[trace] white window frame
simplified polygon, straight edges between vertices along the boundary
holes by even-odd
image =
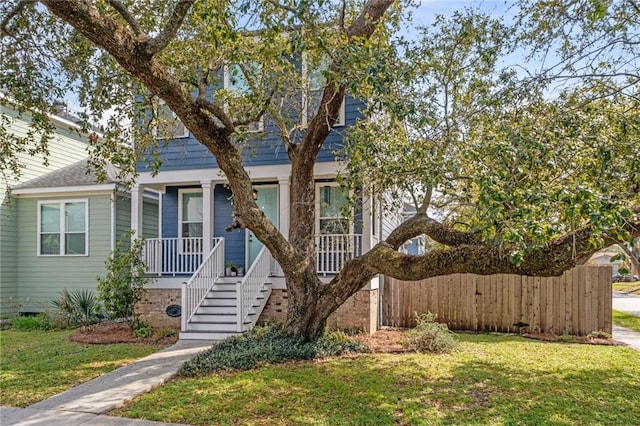
[[[245,129],[250,133],[259,133],[264,131],[264,115],[262,115],[257,122],[257,127],[253,127],[256,123],[251,123],[241,127]],[[224,72],[223,85],[224,89],[232,93],[234,90],[229,88],[230,84],[229,79],[230,75],[229,74],[229,68],[235,64],[225,64],[223,72]]]
[[[316,216],[315,225],[315,229],[316,235],[321,235],[320,231],[320,219],[328,219],[329,217],[320,217],[321,208],[320,208],[322,200],[321,199],[321,187],[340,187],[338,182],[333,181],[331,182],[316,182],[316,193],[315,218]],[[345,235],[350,234],[354,234],[354,220],[350,218],[345,218],[340,215],[339,219],[344,219],[349,221],[349,228]],[[324,234],[327,235],[333,235],[331,234]]]
[[[302,117],[301,123],[303,128],[307,128],[309,123],[309,113],[308,109],[310,98],[311,88],[309,87],[308,74],[308,64],[307,55],[304,51],[302,55],[301,73],[302,71],[303,81],[305,86],[302,91]],[[332,127],[344,127],[346,120],[346,114],[345,110],[346,106],[346,93],[343,97],[337,120]],[[323,91],[324,87],[317,89],[317,91]]]
[[[168,110],[171,116],[173,116],[184,130],[183,134],[178,134],[168,135],[158,134],[157,123],[153,125],[152,129],[152,133],[155,138],[159,140],[182,139],[187,138],[191,135],[189,131],[184,124],[176,114],[167,106],[165,100],[159,99],[158,104],[154,107],[158,109],[156,112],[156,118],[159,114],[159,109],[166,109]]]
[[[36,237],[37,255],[39,257],[85,257],[89,256],[89,199],[83,199],[44,200],[38,200],[37,205],[37,233]],[[84,215],[85,253],[79,254],[66,254],[66,241],[65,236],[67,235],[65,217],[65,205],[74,203],[83,203],[85,208],[84,211]],[[41,211],[41,205],[57,205],[60,209],[60,221],[59,225],[60,245],[58,254],[45,254],[41,253],[42,232]]]
[[[202,238],[204,242],[205,236],[197,237],[185,237],[182,235],[183,225],[186,221],[183,221],[183,195],[187,193],[200,193],[204,203],[204,194],[202,188],[178,188],[178,230],[177,234],[180,241],[179,245],[179,254],[187,253],[202,252],[202,247],[197,247],[197,244],[189,244],[187,238]],[[204,234],[204,214],[201,222],[189,221],[185,223],[201,223]]]

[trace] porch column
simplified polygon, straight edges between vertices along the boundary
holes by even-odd
[[[207,256],[212,249],[213,227],[213,190],[214,186],[211,181],[202,181],[201,183],[203,195],[203,232],[202,230],[203,238],[203,256]]]
[[[361,253],[366,253],[371,249],[372,245],[372,233],[373,229],[372,222],[372,211],[373,207],[371,194],[364,193],[362,201],[362,238]]]
[[[280,231],[288,241],[289,236],[290,214],[290,180],[289,176],[285,177],[278,177],[279,189],[279,200],[278,211],[279,223],[278,225]]]
[[[290,214],[290,176],[278,177],[279,189],[278,210],[279,230],[286,240],[289,240]],[[274,271],[278,276],[283,276],[284,274],[278,262],[272,261],[275,266]]]
[[[131,192],[131,228],[133,232],[132,238],[138,238],[142,237],[143,209],[143,199],[144,189],[137,184],[132,187]]]

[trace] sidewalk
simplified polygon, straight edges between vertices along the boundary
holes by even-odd
[[[640,296],[636,295],[623,293],[614,291],[612,305],[613,310],[624,312],[636,316],[640,316]],[[613,339],[623,342],[636,350],[640,350],[640,333],[618,326],[614,325],[612,335]]]
[[[152,425],[169,425],[171,424],[113,417],[101,415],[119,406],[125,402],[163,383],[176,373],[181,364],[198,353],[211,347],[212,341],[181,340],[172,346],[71,389],[25,408],[0,407],[0,422],[1,426],[16,425],[40,425],[55,426],[96,425],[100,426],[135,425],[141,426]]]

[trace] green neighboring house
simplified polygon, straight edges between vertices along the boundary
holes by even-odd
[[[74,117],[62,111],[57,115],[49,115],[51,121],[56,127],[56,135],[49,141],[48,148],[49,153],[46,165],[42,155],[30,155],[26,153],[17,154],[18,159],[26,166],[18,178],[10,174],[0,178],[0,314],[5,315],[14,311],[20,304],[18,275],[19,271],[18,263],[19,257],[18,252],[19,240],[17,225],[18,214],[14,201],[7,193],[8,186],[12,186],[38,177],[76,162],[86,157],[88,142],[86,135],[81,135],[75,129]],[[27,113],[19,114],[17,110],[11,107],[11,103],[6,96],[1,96],[4,102],[0,102],[0,125],[5,132],[21,137],[26,136],[30,129],[31,116]],[[0,139],[0,145],[6,142]]]
[[[17,298],[21,303],[21,312],[37,312],[49,308],[51,300],[56,299],[63,289],[70,291],[85,289],[96,290],[96,276],[105,274],[105,261],[120,239],[126,237],[131,225],[131,205],[130,194],[115,180],[118,170],[112,166],[107,167],[107,180],[98,184],[96,176],[88,167],[88,159],[84,159],[69,166],[13,187],[11,193],[15,200],[16,226],[19,241],[16,248],[17,260]],[[143,226],[143,236],[156,237],[158,233],[158,201],[154,195],[145,193],[145,218]]]

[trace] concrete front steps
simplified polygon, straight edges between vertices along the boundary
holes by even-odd
[[[187,330],[179,332],[179,339],[184,340],[222,340],[228,337],[243,334],[238,330],[237,317],[237,282],[220,282],[215,284],[213,288],[207,295],[187,325]],[[243,323],[243,332],[251,328],[257,321],[266,303],[271,292],[271,283],[265,283],[262,287],[260,294],[254,303]]]

